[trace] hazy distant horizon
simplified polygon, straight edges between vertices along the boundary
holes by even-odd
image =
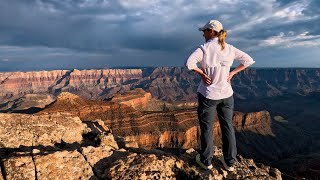
[[[181,68],[181,67],[186,68],[183,66],[140,66],[142,67],[136,66],[128,67],[124,66],[120,67],[118,66],[114,66],[116,67],[102,68],[71,68],[53,69],[43,69],[25,70],[0,70],[0,73],[15,72],[22,72],[41,71],[47,71],[64,70],[71,71],[75,69],[80,70],[91,70],[108,69],[137,69],[154,68],[165,67],[172,68],[176,67]],[[251,69],[320,69],[320,67],[248,67]],[[230,68],[235,68],[235,66],[233,66]]]

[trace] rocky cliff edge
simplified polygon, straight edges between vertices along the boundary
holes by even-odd
[[[1,169],[0,180],[4,179],[8,180],[13,179],[91,179],[219,179],[281,179],[281,172],[275,168],[256,163],[251,159],[246,159],[238,154],[235,172],[229,173],[222,168],[222,164],[217,160],[222,154],[221,149],[215,149],[213,164],[214,170],[205,171],[196,165],[194,159],[196,151],[192,149],[186,150],[184,154],[180,157],[157,150],[147,150],[139,148],[124,148],[123,143],[119,137],[115,138],[111,131],[101,120],[87,121],[82,121],[77,117],[73,117],[66,113],[52,113],[44,115],[6,114],[0,114],[0,147]]]

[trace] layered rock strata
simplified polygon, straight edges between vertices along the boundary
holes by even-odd
[[[147,109],[152,100],[151,93],[147,92],[140,88],[126,92],[122,94],[118,94],[113,97],[112,98],[112,102],[116,102],[130,106],[136,109]]]
[[[89,70],[79,70],[75,69],[73,70],[65,70],[43,71],[20,72],[0,73],[0,102],[4,103],[8,101],[12,101],[26,94],[35,93],[50,93],[55,95],[58,93],[66,91],[75,93],[80,95],[83,97],[97,99],[100,97],[108,97],[125,89],[130,89],[131,83],[142,78],[142,69],[111,69]]]
[[[45,71],[19,72],[0,73],[0,102],[12,101],[26,94],[33,93],[50,93],[56,95],[61,92],[71,92],[80,95],[81,97],[93,99],[107,99],[120,92],[125,92],[131,89],[141,88],[151,93],[152,97],[170,102],[174,102],[181,101],[185,102],[196,101],[196,90],[201,78],[193,72],[181,67],[159,67],[157,68],[129,69],[117,69],[67,70]],[[232,83],[236,98],[246,100],[258,99],[268,97],[273,97],[290,94],[304,95],[320,91],[320,70],[315,68],[273,68],[259,69],[249,68],[239,73],[233,78]]]
[[[77,96],[63,92],[58,98],[56,102],[38,114],[43,114],[55,112],[63,112],[67,111],[75,116],[79,116],[82,120],[100,119],[113,130],[114,134],[123,138],[129,146],[148,148],[180,149],[197,148],[199,147],[200,128],[198,123],[197,114],[195,109],[181,110],[162,112],[145,112],[137,110],[130,106],[113,102],[94,101],[84,100]],[[276,161],[285,154],[293,154],[294,152],[304,150],[307,144],[311,141],[310,137],[304,135],[295,127],[281,123],[273,122],[268,111],[262,111],[258,112],[248,113],[234,112],[233,121],[236,132],[238,150],[248,157],[252,157],[267,161]],[[217,116],[215,116],[213,132],[215,145],[221,146],[221,132]]]

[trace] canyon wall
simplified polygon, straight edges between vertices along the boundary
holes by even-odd
[[[18,72],[0,73],[0,102],[4,102],[15,99],[29,93],[51,93],[56,95],[62,92],[71,92],[79,95],[82,97],[92,99],[107,99],[118,93],[122,93],[131,89],[141,88],[151,93],[152,97],[170,102],[182,101],[185,102],[196,101],[196,90],[201,78],[197,74],[182,67],[159,67],[157,68],[127,69],[74,70],[67,70],[23,72]],[[290,93],[302,95],[320,91],[320,69],[304,68],[270,68],[260,69],[248,68],[234,76],[232,83],[235,94],[235,98],[249,100],[270,97],[274,97]]]
[[[116,102],[95,101],[82,99],[78,96],[67,93],[63,93],[58,96],[57,101],[37,114],[42,114],[62,112],[69,112],[75,116],[79,116],[82,121],[100,119],[113,130],[114,134],[124,138],[124,141],[137,147],[141,147],[149,149],[155,148],[166,149],[179,149],[198,148],[200,132],[196,109],[190,109],[167,111],[141,111],[135,108],[135,105],[131,106]],[[262,111],[258,112],[246,113],[234,112],[233,121],[235,128],[239,151],[248,156],[253,157],[267,161],[274,161],[279,159],[286,154],[292,154],[298,151],[303,151],[311,141],[310,137],[300,132],[298,128],[286,124],[275,122],[267,111]],[[216,116],[214,122],[214,127],[213,132],[215,145],[221,146],[221,130]],[[143,93],[140,97],[133,94],[133,96],[123,95],[124,100],[133,102],[143,96]],[[121,101],[121,96],[117,96],[117,101]]]
[[[142,69],[122,69],[80,70],[73,69],[75,70],[64,70],[42,71],[22,72],[0,73],[0,102],[6,102],[20,97],[25,94],[36,93],[47,93],[58,94],[66,91],[81,95],[82,97],[96,99],[102,96],[111,94],[111,95],[123,89],[129,89],[131,81],[137,80],[142,78]]]

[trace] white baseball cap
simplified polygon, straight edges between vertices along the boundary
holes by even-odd
[[[203,27],[199,28],[199,31],[202,31],[206,29],[213,29],[215,31],[220,32],[223,28],[222,23],[217,20],[210,20],[210,21],[206,23]]]

